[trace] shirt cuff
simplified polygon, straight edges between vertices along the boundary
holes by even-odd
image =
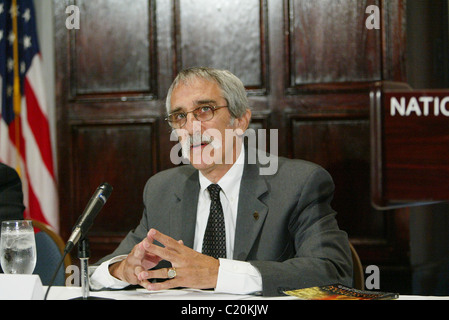
[[[100,290],[105,288],[114,289],[122,289],[130,285],[129,283],[120,280],[111,275],[109,271],[109,267],[110,265],[121,261],[125,259],[127,255],[122,255],[113,258],[100,264],[98,267],[89,267],[90,269],[89,273],[91,273],[90,278],[90,288],[93,290]]]
[[[252,265],[248,262],[233,260],[219,258],[220,264],[218,275],[217,284],[215,292],[235,294],[259,294],[262,290],[262,278],[259,271]]]

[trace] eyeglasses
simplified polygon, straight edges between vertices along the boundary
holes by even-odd
[[[202,105],[189,112],[175,112],[168,115],[165,119],[173,129],[180,129],[186,124],[187,120],[187,114],[192,113],[197,121],[209,121],[213,119],[216,110],[223,108],[227,108],[229,106],[218,106]]]

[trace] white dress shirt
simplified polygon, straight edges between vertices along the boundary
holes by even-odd
[[[224,214],[226,233],[226,245],[227,259],[219,259],[220,263],[217,284],[215,291],[218,292],[238,294],[252,294],[262,291],[262,280],[259,271],[249,263],[240,261],[233,260],[234,243],[237,217],[240,186],[245,162],[245,151],[243,147],[237,160],[228,172],[216,183],[221,187],[220,198]],[[200,190],[198,200],[197,216],[193,249],[201,253],[203,239],[208,219],[211,200],[207,187],[212,183],[199,171],[199,176]],[[128,284],[117,279],[109,274],[108,266],[125,258],[127,256],[119,256],[103,263],[94,271],[91,277],[91,285],[95,290],[104,287],[118,289],[127,286]]]

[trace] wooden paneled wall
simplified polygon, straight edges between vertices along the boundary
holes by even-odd
[[[215,0],[77,0],[65,1],[55,0],[56,85],[57,97],[58,157],[61,204],[61,228],[63,237],[68,237],[73,225],[97,186],[107,180],[114,188],[110,200],[96,219],[89,235],[94,260],[113,250],[128,231],[136,226],[142,214],[142,190],[147,179],[158,171],[171,167],[169,155],[173,142],[169,141],[169,129],[164,121],[166,92],[178,71],[184,68],[199,65],[228,69],[241,78],[247,88],[253,110],[253,127],[279,130],[279,153],[284,156],[311,160],[324,166],[332,175],[336,184],[334,205],[341,228],[347,231],[365,265],[377,264],[386,278],[397,279],[397,285],[408,286],[408,212],[389,211],[383,212],[375,211],[370,204],[370,180],[369,93],[379,81],[405,81],[405,1],[359,0]],[[75,3],[80,9],[80,30],[65,29],[65,7]],[[366,9],[371,4],[380,8],[381,28],[370,30],[365,27]]]

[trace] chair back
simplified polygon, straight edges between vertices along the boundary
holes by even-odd
[[[60,236],[49,226],[37,220],[31,220],[35,229],[38,229],[35,235],[36,242],[37,258],[36,266],[33,273],[39,275],[44,286],[45,285],[49,285],[51,279],[54,274],[59,263],[63,256],[65,244]],[[65,272],[66,268],[71,264],[71,259],[69,255],[64,258],[64,263],[59,270],[55,279],[53,285],[58,286],[65,286],[65,281],[66,277]]]
[[[353,266],[353,287],[356,289],[360,290],[364,290],[364,274],[362,264],[358,254],[356,250],[350,242],[350,247],[352,256]]]

